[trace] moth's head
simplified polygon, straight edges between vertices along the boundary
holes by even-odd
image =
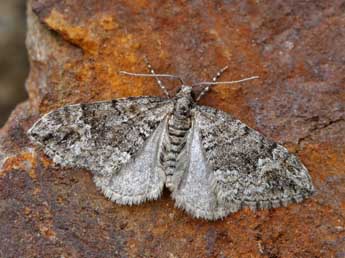
[[[188,97],[193,96],[193,91],[191,86],[183,85],[178,89],[178,90],[176,94],[176,97],[180,98],[181,97]]]

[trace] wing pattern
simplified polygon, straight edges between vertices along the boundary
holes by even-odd
[[[172,112],[173,106],[172,100],[167,100],[156,97],[135,97],[103,102],[85,104],[69,105],[44,115],[29,131],[29,135],[33,141],[42,145],[44,151],[54,162],[63,166],[78,167],[90,170],[93,174],[96,185],[101,188],[106,196],[120,203],[138,203],[148,199],[158,198],[164,183],[164,176],[162,172],[152,166],[143,168],[137,166],[144,158],[151,164],[155,164],[161,136],[165,127],[165,117]],[[129,162],[137,170],[133,170],[128,167]],[[142,184],[145,178],[146,183]],[[127,172],[125,177],[123,172]]]
[[[192,109],[192,125],[187,134],[184,147],[177,157],[172,196],[176,201],[177,206],[181,207],[194,216],[207,219],[216,219],[221,218],[244,207],[256,209],[284,206],[293,201],[298,202],[311,195],[314,190],[308,171],[299,160],[282,146],[275,143],[224,112],[206,106],[197,106]],[[28,132],[31,139],[42,146],[43,150],[55,163],[65,166],[85,168],[92,172],[96,184],[108,198],[122,204],[136,204],[147,200],[159,198],[166,179],[165,169],[160,161],[161,152],[165,151],[163,141],[167,136],[168,122],[176,107],[173,99],[164,99],[157,97],[135,97],[88,104],[69,105],[44,115]]]
[[[197,106],[194,111],[195,123],[193,131],[200,135],[192,137],[191,145],[200,145],[199,162],[204,163],[203,173],[194,172],[195,169],[199,169],[200,165],[194,165],[191,161],[188,173],[194,174],[194,180],[205,184],[198,190],[191,190],[196,197],[202,190],[209,191],[209,203],[215,198],[214,207],[209,204],[202,206],[193,212],[194,215],[205,214],[201,217],[213,219],[225,216],[230,212],[234,212],[246,206],[252,209],[278,207],[294,201],[299,202],[306,197],[310,196],[314,190],[311,180],[307,170],[295,155],[289,153],[284,147],[269,140],[259,133],[224,112],[206,106]],[[196,199],[189,203],[197,203]],[[182,201],[179,206],[184,206]]]

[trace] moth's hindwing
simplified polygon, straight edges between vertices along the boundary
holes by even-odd
[[[44,151],[55,163],[65,166],[85,168],[92,172],[97,186],[101,188],[105,195],[115,201],[128,204],[139,203],[147,199],[154,199],[158,197],[164,184],[164,174],[155,167],[161,136],[165,130],[166,116],[172,112],[173,104],[171,100],[167,100],[156,97],[139,97],[135,98],[127,98],[104,102],[100,102],[67,106],[44,115],[28,132],[33,141],[42,145]]]
[[[173,194],[178,206],[182,207],[194,216],[209,219],[215,219],[223,217],[244,207],[256,209],[284,206],[291,202],[299,202],[313,193],[314,189],[307,170],[295,155],[289,153],[284,147],[269,140],[259,133],[224,112],[209,107],[197,106],[193,112],[194,121],[187,144],[189,149],[189,163],[180,184],[179,188]]]
[[[219,217],[225,216],[225,212],[220,211],[217,205],[217,201],[215,193],[212,187],[213,177],[214,179],[213,172],[207,161],[201,142],[200,134],[200,130],[194,119],[191,129],[188,134],[187,138],[185,155],[180,158],[184,160],[178,160],[178,163],[185,163],[184,166],[179,166],[185,171],[177,171],[175,175],[183,175],[179,179],[179,183],[174,189],[172,196],[175,199],[177,207],[182,208],[195,217],[209,219],[215,219]]]

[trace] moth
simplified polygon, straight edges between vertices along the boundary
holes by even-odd
[[[197,97],[194,96],[193,87],[182,84],[175,97],[171,97],[159,77],[177,77],[176,75],[156,74],[148,63],[151,74],[135,74],[127,72],[122,73],[137,76],[153,76],[165,94],[166,98],[149,96],[123,98],[86,104],[68,105],[46,114],[33,125],[28,134],[33,142],[40,145],[45,153],[56,163],[62,166],[84,168],[91,171],[95,183],[105,196],[119,204],[132,205],[159,198],[164,187],[169,189],[176,205],[195,217],[210,220],[222,218],[247,206],[253,210],[283,206],[293,202],[299,202],[313,193],[314,188],[308,171],[295,155],[288,152],[286,148],[266,138],[229,114],[211,107],[198,105],[198,100],[214,85],[222,83],[233,83],[253,79],[253,77],[237,81],[225,82],[215,82],[223,71],[228,67],[223,68],[212,81],[197,84],[205,87]]]

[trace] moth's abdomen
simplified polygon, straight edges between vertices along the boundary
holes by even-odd
[[[166,175],[166,186],[172,190],[174,189],[175,183],[173,179],[178,166],[179,157],[183,151],[185,147],[186,141],[186,136],[188,132],[191,127],[191,117],[189,116],[178,117],[174,115],[172,115],[168,122],[168,133],[166,137],[163,142],[163,146],[160,158],[161,163]]]

